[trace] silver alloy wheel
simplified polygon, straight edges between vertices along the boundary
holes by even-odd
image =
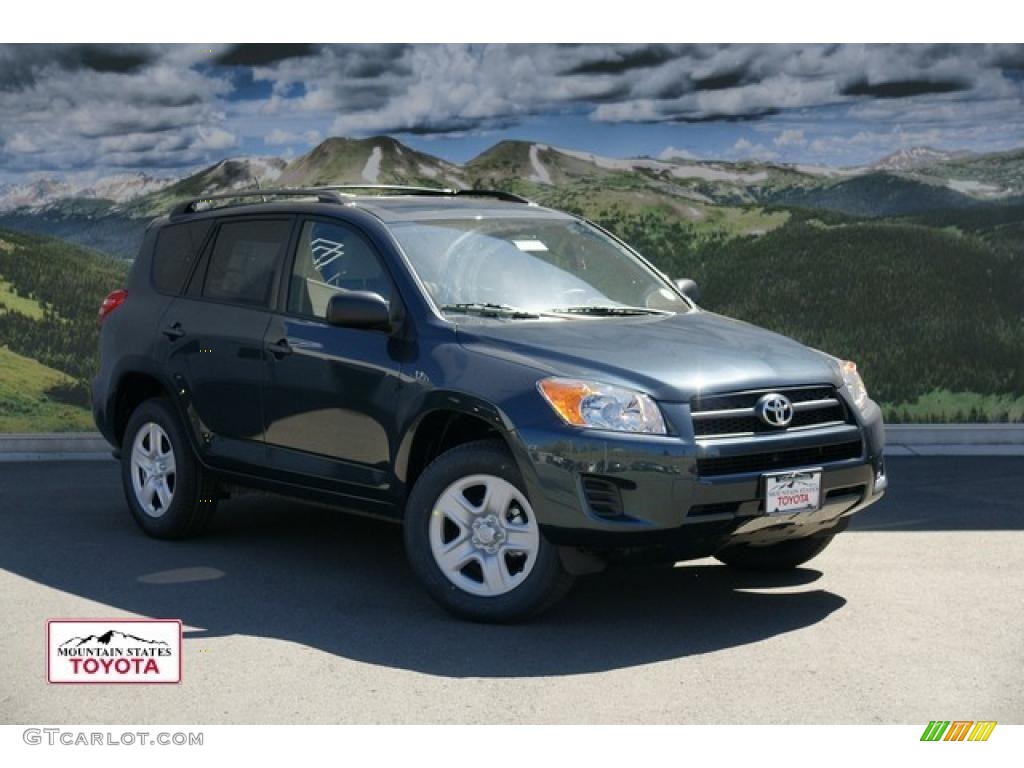
[[[481,474],[468,476],[455,482],[442,492],[434,506],[429,528],[431,550],[436,563],[447,579],[459,588],[476,596],[493,597],[507,593],[519,586],[530,574],[536,562],[540,544],[540,532],[533,510],[526,498],[514,485],[497,476]]]
[[[176,466],[174,452],[169,437],[163,428],[155,422],[147,422],[141,426],[134,439],[131,458],[132,479],[136,500],[147,515],[156,518],[163,516],[171,505],[176,483]]]

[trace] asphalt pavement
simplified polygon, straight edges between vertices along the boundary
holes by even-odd
[[[455,621],[430,602],[405,563],[399,528],[276,497],[250,496],[224,503],[208,536],[185,542],[160,542],[144,537],[128,517],[114,461],[0,463],[0,723],[575,723],[925,723],[936,718],[1024,722],[1024,457],[890,458],[890,492],[807,566],[782,576],[749,575],[706,560],[665,568],[620,568],[580,580],[567,600],[533,623],[504,628]],[[180,617],[186,626],[183,682],[176,686],[54,686],[45,680],[44,631],[48,617]]]

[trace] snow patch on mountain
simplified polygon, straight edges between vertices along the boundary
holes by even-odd
[[[861,175],[866,171],[863,168],[853,167],[841,168],[843,167],[833,167],[805,164],[797,164],[790,167],[799,172],[808,175],[826,177],[847,177]]]
[[[973,180],[966,180],[950,179],[946,181],[948,188],[962,194],[985,197],[999,197],[1008,194],[1008,192],[996,186]]]
[[[107,200],[120,204],[159,190],[173,183],[173,179],[156,177],[143,173],[121,173],[90,181],[49,178],[43,178],[19,184],[8,185],[0,190],[0,211],[14,211],[37,212],[48,208],[63,200],[78,198]]]
[[[971,157],[972,153],[965,151],[953,152],[923,146],[902,149],[887,155],[871,165],[874,170],[886,170],[901,171],[912,170],[939,163]]]
[[[173,183],[173,179],[152,177],[145,174],[117,174],[99,180],[89,188],[80,192],[78,196],[106,199],[119,203],[123,203],[144,195],[159,191]]]
[[[534,144],[530,146],[529,157],[533,173],[530,177],[530,180],[540,184],[551,185],[552,181],[549,171],[543,164],[539,156],[539,151],[548,149],[547,145],[540,145]]]
[[[361,173],[362,178],[370,183],[377,184],[379,179],[382,154],[382,149],[378,146],[374,146]]]
[[[718,167],[703,165],[687,165],[644,158],[629,158],[625,159],[604,157],[592,153],[561,148],[554,148],[561,154],[591,163],[602,169],[615,171],[630,172],[640,169],[658,172],[667,172],[675,178],[684,179],[694,178],[709,181],[724,181],[742,183],[757,183],[768,179],[768,173],[764,171],[757,171],[750,173],[726,170]]]

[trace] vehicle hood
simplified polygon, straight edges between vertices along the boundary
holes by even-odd
[[[831,383],[838,387],[843,382],[837,369],[827,356],[781,335],[732,319],[702,310],[687,314],[541,321],[470,321],[457,327],[459,341],[469,350],[533,367],[548,375],[588,378],[638,388],[665,402],[686,402],[695,394],[794,385]]]

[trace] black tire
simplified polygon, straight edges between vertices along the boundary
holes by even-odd
[[[793,569],[816,557],[831,543],[836,534],[824,534],[785,541],[764,547],[744,546],[731,547],[716,553],[715,558],[729,566],[748,570],[781,571]]]
[[[459,587],[445,575],[433,554],[430,536],[431,519],[436,504],[444,492],[461,479],[474,475],[488,475],[503,479],[513,486],[525,497],[525,490],[517,467],[505,444],[498,440],[483,440],[459,446],[441,455],[426,468],[418,479],[409,497],[405,512],[404,537],[407,556],[414,571],[433,599],[454,615],[468,620],[490,623],[503,623],[516,621],[540,614],[564,596],[573,584],[573,577],[564,570],[558,549],[540,534],[536,557],[530,572],[509,592],[488,596],[474,594]]]
[[[132,516],[141,529],[150,536],[161,539],[179,539],[198,535],[207,527],[216,509],[218,497],[216,480],[201,467],[194,454],[178,415],[170,402],[165,398],[153,398],[139,405],[129,419],[122,442],[121,457],[123,490]],[[140,431],[151,424],[158,425],[169,444],[174,464],[173,476],[166,477],[166,484],[171,493],[166,509],[158,509],[155,513],[146,511],[135,487],[135,475],[142,479],[146,474],[133,464],[133,449]],[[166,447],[162,436],[159,442]]]

